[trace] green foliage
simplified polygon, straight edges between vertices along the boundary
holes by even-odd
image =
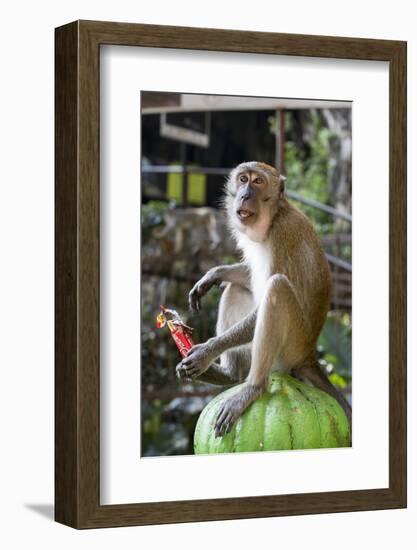
[[[150,201],[147,203],[142,205],[141,210],[141,217],[142,237],[146,240],[150,235],[151,230],[157,226],[162,225],[164,217],[165,211],[167,210],[168,206],[166,202],[158,201]]]
[[[352,337],[351,316],[347,313],[339,315],[333,313],[328,316],[319,338],[319,348],[323,354],[323,358],[333,372],[330,376],[331,381],[336,385],[343,388],[351,381],[351,363],[352,357],[351,353]]]
[[[335,372],[334,372],[330,374],[329,378],[333,385],[334,385],[342,389],[346,388],[347,387],[347,383],[345,379],[342,376]]]
[[[316,112],[311,111],[310,115],[312,128],[311,135],[307,148],[300,148],[295,142],[288,139],[285,144],[285,170],[288,181],[289,188],[307,198],[313,199],[323,203],[331,205],[331,198],[328,177],[329,143],[331,133],[328,128],[323,125],[320,118]],[[320,234],[327,234],[332,232],[333,226],[333,219],[326,213],[298,202],[297,206],[312,220]],[[292,126],[291,113],[287,112],[285,116],[286,131]]]

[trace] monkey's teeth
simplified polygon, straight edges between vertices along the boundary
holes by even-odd
[[[240,217],[245,218],[249,217],[252,214],[249,211],[245,210],[240,210],[239,213]]]

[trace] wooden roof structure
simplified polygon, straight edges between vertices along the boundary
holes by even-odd
[[[141,97],[142,107],[142,114],[153,114],[183,112],[247,110],[272,110],[270,111],[319,108],[336,109],[345,108],[350,109],[353,102],[321,99],[314,99],[302,98],[298,99],[288,98],[276,98],[223,95],[199,94],[190,94],[159,92],[151,92],[147,91],[142,93]]]

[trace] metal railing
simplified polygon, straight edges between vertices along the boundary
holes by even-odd
[[[215,167],[211,168],[207,167],[188,166],[178,165],[148,165],[146,166],[142,166],[142,173],[157,174],[168,174],[172,173],[177,174],[182,174],[199,173],[209,175],[213,175],[226,176],[230,173],[231,169]],[[308,198],[292,190],[287,190],[286,192],[287,196],[296,201],[331,215],[334,217],[342,219],[352,224],[352,216],[313,199]]]
[[[142,167],[142,173],[147,174],[180,174],[184,177],[183,181],[187,181],[186,175],[193,173],[222,176],[227,177],[232,169],[213,167],[203,167],[187,165],[146,165]],[[295,191],[287,190],[285,194],[293,200],[318,210],[336,218],[342,219],[350,224],[352,223],[352,216],[313,199],[305,197]],[[326,253],[326,257],[331,267],[334,280],[334,289],[339,289],[339,283],[337,273],[340,268],[346,277],[351,277],[352,271],[352,267],[351,263],[330,253]],[[345,292],[342,288],[342,291],[335,290],[335,296],[331,299],[339,306],[351,308],[351,298],[344,297]],[[347,234],[343,236],[346,242]],[[186,189],[185,185],[182,192]]]

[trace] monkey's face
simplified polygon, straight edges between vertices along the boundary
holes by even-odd
[[[267,231],[278,207],[278,202],[283,193],[283,179],[273,167],[263,163],[255,162],[248,162],[239,165],[233,170],[230,176],[227,189],[229,197],[227,206],[229,217],[236,228],[242,232],[246,233],[255,240],[259,240],[259,234]]]

